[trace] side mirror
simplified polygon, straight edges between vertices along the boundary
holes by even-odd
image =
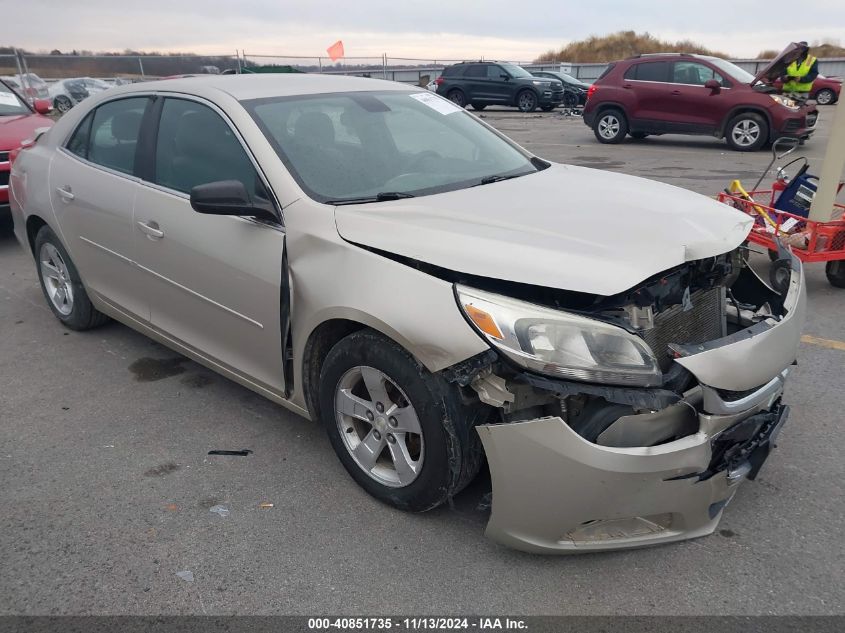
[[[507,81],[509,81],[511,77],[510,75],[506,73],[503,73],[499,76],[503,79]]]
[[[718,94],[721,90],[721,85],[719,81],[714,79],[711,79],[704,82],[704,87],[710,90],[712,94]]]
[[[266,201],[252,201],[243,183],[237,180],[224,180],[198,185],[192,188],[190,194],[190,202],[192,207],[196,212],[204,214],[249,217],[278,222],[278,218],[271,204]]]
[[[52,109],[52,105],[50,101],[46,99],[35,99],[33,103],[33,107],[35,111],[39,114],[45,115],[49,113]]]

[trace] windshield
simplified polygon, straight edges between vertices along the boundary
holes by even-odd
[[[27,114],[31,113],[28,108],[17,95],[17,94],[0,81],[0,116]]]
[[[500,65],[515,78],[530,78],[534,76],[523,68],[514,64],[505,63]]]
[[[742,83],[752,84],[755,80],[755,77],[735,64],[719,58],[712,58],[708,57],[706,59],[730,76],[732,78]]]
[[[488,128],[469,113],[431,92],[379,91],[269,98],[245,101],[244,105],[258,124],[298,183],[312,199],[328,203],[350,203],[440,193],[535,172],[539,169],[523,151]]]

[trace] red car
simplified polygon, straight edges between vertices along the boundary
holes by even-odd
[[[815,100],[820,105],[830,105],[837,102],[840,95],[842,84],[842,79],[838,77],[826,77],[819,74],[815,80],[814,79],[810,94],[810,98]],[[779,78],[772,83],[779,93],[782,91],[783,83]]]
[[[50,111],[50,104],[48,100],[37,99],[32,107],[11,88],[4,81],[0,80],[0,214],[9,213],[9,191],[10,153],[20,147],[23,141],[33,137],[37,129],[52,126],[54,121],[44,115]]]
[[[727,61],[716,57],[687,54],[656,54],[642,55],[611,64],[589,90],[583,119],[594,131],[596,138],[603,143],[620,143],[628,133],[635,138],[669,133],[707,135],[725,139],[731,148],[740,151],[753,151],[780,137],[807,138],[813,133],[818,114],[814,104],[801,104],[777,92],[770,84],[784,73],[787,66],[807,49],[803,45],[792,44],[756,76]]]

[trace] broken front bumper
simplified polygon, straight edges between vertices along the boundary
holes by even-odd
[[[784,301],[785,314],[780,320],[772,319],[695,349],[686,349],[680,361],[701,383],[686,393],[680,403],[659,411],[620,418],[617,439],[625,437],[625,425],[648,425],[664,415],[663,424],[675,424],[681,410],[692,416],[698,431],[679,439],[654,446],[605,446],[587,441],[570,428],[562,417],[548,417],[519,422],[478,426],[490,468],[493,487],[492,513],[486,532],[491,539],[515,548],[545,554],[638,547],[694,538],[712,533],[742,480],[755,477],[788,415],[788,408],[780,404],[784,382],[794,363],[806,304],[804,278],[800,263],[794,258],[791,285]],[[724,389],[742,393],[725,394]]]

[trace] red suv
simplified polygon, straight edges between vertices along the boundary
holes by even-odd
[[[628,133],[635,138],[668,133],[710,135],[725,139],[731,148],[740,151],[753,151],[780,137],[808,138],[813,133],[817,118],[816,104],[799,102],[778,93],[768,84],[784,74],[787,66],[807,48],[793,43],[777,58],[755,76],[725,60],[714,57],[688,54],[658,54],[642,55],[611,64],[589,90],[583,118],[585,123],[593,129],[596,137],[601,143],[620,143]]]

